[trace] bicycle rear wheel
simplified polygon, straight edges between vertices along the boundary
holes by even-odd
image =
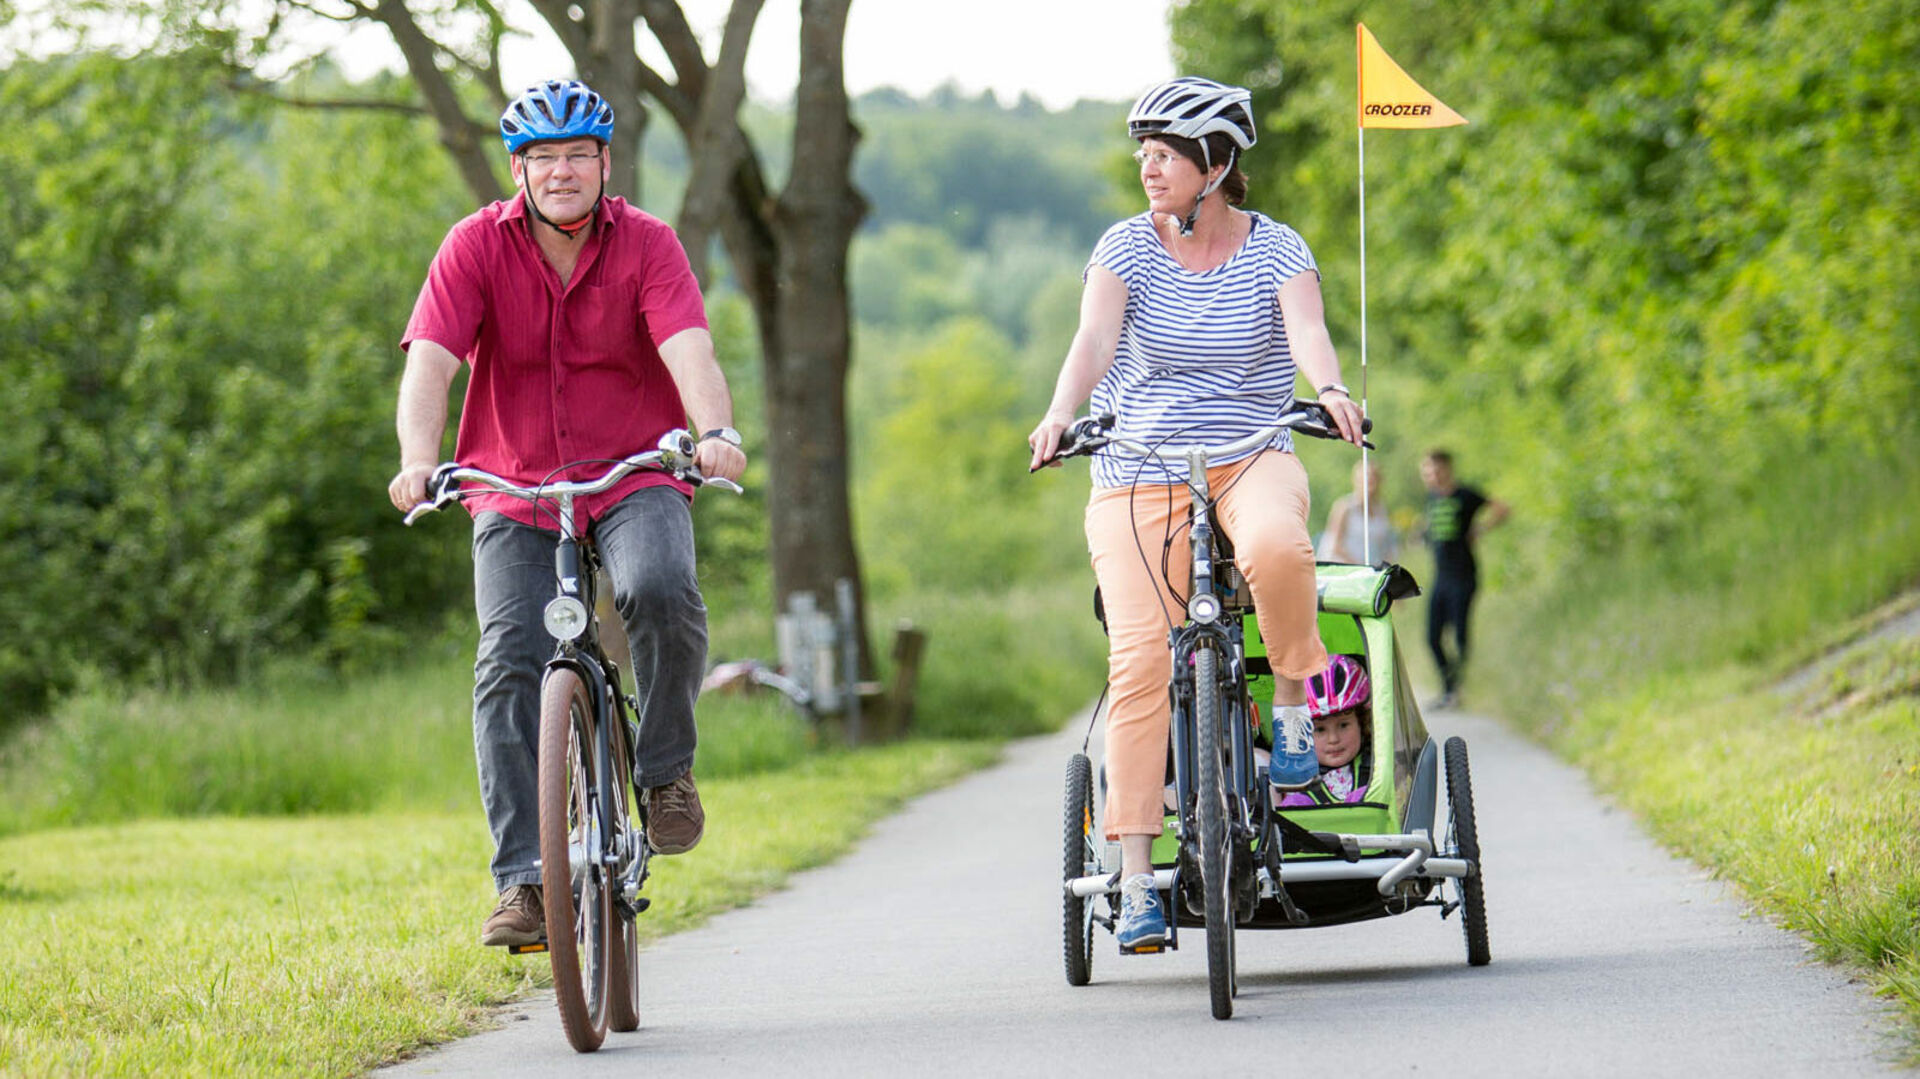
[[[1491,959],[1481,860],[1473,802],[1467,746],[1463,739],[1456,736],[1448,739],[1444,747],[1444,754],[1450,804],[1448,825],[1449,845],[1458,856],[1473,864],[1471,875],[1456,880],[1468,961],[1471,966],[1487,965]]]
[[[539,823],[543,899],[557,1004],[568,1041],[578,1052],[591,1052],[601,1046],[608,1028],[611,907],[607,871],[600,859],[601,839],[597,818],[598,780],[593,738],[595,716],[589,692],[576,671],[559,666],[549,672],[543,685],[538,767]]]
[[[1236,956],[1234,947],[1235,913],[1232,892],[1232,840],[1229,825],[1225,758],[1225,732],[1218,681],[1218,652],[1202,647],[1194,653],[1194,719],[1197,730],[1197,789],[1200,857],[1207,945],[1208,973],[1212,1016],[1222,1020],[1231,1018],[1237,988]]]

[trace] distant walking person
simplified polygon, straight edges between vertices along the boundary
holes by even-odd
[[[1506,520],[1510,507],[1456,481],[1451,453],[1437,448],[1427,453],[1421,463],[1422,480],[1428,492],[1424,536],[1434,557],[1434,574],[1429,593],[1428,642],[1443,681],[1443,694],[1437,703],[1442,709],[1457,705],[1459,682],[1468,653],[1470,608],[1477,588],[1477,566],[1472,544],[1480,537]],[[1454,633],[1454,648],[1450,656],[1444,640],[1449,629]]]
[[[1353,490],[1337,498],[1332,505],[1318,547],[1318,557],[1323,561],[1368,564],[1395,560],[1398,556],[1398,539],[1381,499],[1381,471],[1371,460],[1354,463]]]
[[[404,513],[425,500],[427,480],[439,459],[450,385],[464,362],[469,370],[455,459],[527,486],[567,476],[563,466],[582,461],[601,464],[654,448],[665,433],[684,426],[700,432],[694,464],[707,477],[737,480],[745,466],[724,375],[716,362],[701,292],[671,227],[603,191],[611,172],[612,109],[579,81],[552,81],[531,87],[508,106],[499,123],[518,195],[482,208],[453,227],[433,261],[401,343],[408,355],[397,405],[401,468],[389,484],[390,501]],[[541,617],[552,591],[557,528],[553,513],[508,495],[469,496],[478,636],[473,722],[481,795],[496,848],[491,866],[499,901],[482,926],[482,945],[523,945],[542,938],[536,764],[541,676],[555,644]],[[641,705],[634,778],[652,846],[663,855],[690,850],[703,835],[704,816],[692,775],[696,740],[694,714],[707,648],[707,614],[696,580],[689,486],[662,472],[638,471],[608,491],[576,502],[582,528],[596,540],[627,635]]]

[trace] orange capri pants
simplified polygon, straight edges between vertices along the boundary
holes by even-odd
[[[1169,745],[1171,663],[1167,628],[1182,623],[1192,574],[1188,519],[1191,496],[1186,486],[1145,484],[1132,488],[1096,488],[1086,511],[1085,525],[1093,567],[1101,591],[1110,645],[1105,767],[1108,789],[1103,825],[1108,839],[1128,834],[1159,835],[1163,829],[1163,794]],[[1310,497],[1305,469],[1294,454],[1267,449],[1253,458],[1208,469],[1209,488],[1218,505],[1218,520],[1234,546],[1237,563],[1253,595],[1260,632],[1277,676],[1303,680],[1325,668],[1328,656],[1318,634],[1315,565],[1307,521]],[[1162,572],[1162,554],[1171,531],[1173,545]]]

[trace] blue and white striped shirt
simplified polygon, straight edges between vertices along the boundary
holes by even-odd
[[[1220,445],[1242,439],[1273,423],[1293,398],[1295,367],[1278,301],[1279,288],[1298,273],[1318,269],[1305,242],[1293,229],[1252,211],[1252,228],[1246,241],[1224,264],[1202,274],[1183,268],[1160,241],[1148,212],[1122,221],[1107,230],[1088,262],[1109,269],[1128,287],[1123,323],[1113,365],[1092,392],[1091,411],[1115,413],[1120,434],[1164,449],[1195,444]],[[1137,482],[1174,483],[1179,478],[1150,461],[1143,464],[1127,455],[1104,453],[1095,456],[1092,472],[1096,487],[1123,487]],[[1270,445],[1283,451],[1292,449],[1290,433],[1283,430]]]

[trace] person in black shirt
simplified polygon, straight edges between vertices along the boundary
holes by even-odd
[[[1509,506],[1471,487],[1456,483],[1451,453],[1436,448],[1422,457],[1421,476],[1428,493],[1424,533],[1435,563],[1429,596],[1428,642],[1443,680],[1443,694],[1436,707],[1449,708],[1456,705],[1459,681],[1468,652],[1470,607],[1477,587],[1477,568],[1472,544],[1483,534],[1507,520]],[[1446,630],[1453,630],[1454,648],[1450,657],[1445,642]]]

